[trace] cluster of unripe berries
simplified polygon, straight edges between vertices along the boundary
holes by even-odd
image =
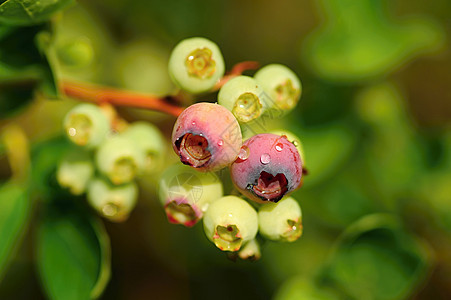
[[[182,163],[170,166],[161,174],[159,186],[159,198],[170,222],[191,227],[202,219],[206,235],[220,250],[237,251],[242,258],[257,258],[261,255],[256,237],[258,232],[265,238],[280,241],[295,241],[302,233],[302,218],[300,206],[289,194],[300,187],[303,170],[303,155],[299,139],[288,132],[277,132],[254,135],[243,142],[241,126],[255,123],[263,116],[273,115],[274,111],[280,116],[294,108],[299,100],[301,92],[301,83],[295,74],[283,65],[273,64],[261,68],[254,77],[236,76],[225,83],[219,90],[217,103],[198,102],[188,107],[179,115],[172,132],[172,147]],[[58,173],[58,179],[61,185],[69,187],[73,193],[79,194],[87,190],[88,202],[104,216],[114,221],[124,220],[136,202],[137,189],[133,181],[136,175],[157,170],[154,164],[164,151],[164,140],[156,127],[146,123],[131,124],[119,133],[111,133],[111,122],[101,108],[94,105],[82,104],[69,112],[65,120],[65,128],[70,140],[76,144],[94,152],[95,170],[84,150],[76,149],[75,160],[70,156],[61,163]],[[224,74],[224,62],[220,51],[216,44],[204,38],[192,38],[181,41],[173,50],[169,63],[169,72],[175,84],[185,91],[196,94],[212,91]],[[237,193],[224,196],[222,183],[216,172],[228,167]],[[85,179],[73,180],[70,176],[77,176]],[[69,165],[74,172],[65,172]]]
[[[165,151],[165,140],[158,127],[146,122],[137,122],[130,124],[114,124],[114,115],[108,107],[102,107],[92,104],[80,104],[68,112],[64,120],[65,133],[73,145],[64,155],[58,166],[57,173],[57,179],[60,185],[66,188],[74,195],[80,195],[86,192],[88,201],[101,215],[112,221],[119,222],[126,220],[136,204],[138,196],[138,190],[135,180],[137,176],[156,172],[161,166],[161,158]]]

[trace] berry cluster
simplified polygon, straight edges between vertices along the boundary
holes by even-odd
[[[294,241],[302,235],[302,218],[300,206],[289,194],[301,186],[304,159],[299,139],[291,133],[282,131],[254,135],[243,142],[242,125],[253,125],[264,116],[282,116],[294,108],[299,100],[302,88],[299,78],[287,67],[277,64],[268,65],[257,71],[254,77],[240,75],[224,76],[224,61],[218,46],[205,38],[191,38],[182,41],[173,50],[168,65],[171,78],[180,89],[192,94],[199,94],[219,90],[217,103],[199,102],[184,109],[176,120],[172,133],[172,147],[182,162],[165,168],[160,177],[159,186],[159,198],[168,218],[169,222],[190,227],[202,219],[206,236],[221,250],[235,252],[243,259],[257,258],[261,255],[256,233],[267,239],[279,241]],[[157,164],[165,151],[165,141],[157,128],[149,123],[117,124],[108,109],[90,104],[81,104],[67,114],[64,123],[67,135],[74,144],[74,153],[69,153],[61,163],[58,172],[58,182],[75,194],[87,193],[88,202],[105,217],[113,221],[125,220],[136,203],[137,189],[134,178],[147,172],[158,172]],[[216,172],[226,168],[230,168],[230,177],[235,188],[230,195],[225,195],[221,177],[225,174]]]
[[[102,107],[92,104],[79,104],[66,114],[64,126],[67,137],[74,145],[64,156],[57,169],[57,180],[62,187],[68,188],[72,194],[80,195],[86,192],[89,204],[93,207],[103,216],[111,221],[120,222],[126,220],[137,202],[138,190],[135,180],[138,175],[153,173],[161,167],[161,158],[166,149],[164,137],[157,127],[147,122],[137,122],[130,124],[117,124],[114,114],[107,106]]]

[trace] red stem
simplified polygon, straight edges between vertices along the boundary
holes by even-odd
[[[109,87],[97,86],[89,84],[76,82],[70,82],[64,81],[61,87],[63,92],[69,97],[89,102],[93,102],[99,104],[108,103],[114,106],[123,106],[148,109],[163,112],[177,117],[182,112],[184,108],[170,103],[169,101],[170,97],[163,98],[127,91],[116,89]]]
[[[140,108],[163,112],[177,117],[184,109],[184,108],[171,103],[176,98],[169,96],[160,98],[155,96],[149,95],[107,87],[77,82],[65,81],[61,83],[61,88],[65,95],[69,97],[84,101],[97,103],[98,104],[108,103],[114,106],[122,106]],[[257,69],[259,67],[259,63],[254,61],[245,61],[235,65],[230,72],[219,81],[211,91],[215,91],[219,89],[229,80],[240,75],[247,70]]]

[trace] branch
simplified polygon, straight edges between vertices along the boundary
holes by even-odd
[[[79,82],[72,82],[64,81],[61,86],[62,91],[69,97],[89,102],[93,102],[99,104],[107,103],[116,106],[122,106],[140,108],[153,110],[163,112],[177,117],[182,112],[184,108],[170,103],[172,99],[170,96],[162,98],[128,91],[121,90],[109,87],[98,86]]]
[[[167,113],[176,117],[185,109],[173,103],[177,101],[176,97],[172,96],[160,97],[149,95],[102,86],[78,82],[64,81],[61,85],[61,90],[69,97],[84,101],[91,102],[98,104],[110,104],[114,106],[121,106],[148,109]],[[226,82],[235,77],[241,75],[244,71],[256,69],[259,67],[259,63],[254,61],[247,61],[236,64],[213,88],[212,91],[218,91]]]
[[[231,79],[240,75],[245,71],[248,70],[254,70],[258,68],[260,64],[258,62],[254,61],[245,61],[234,65],[234,66],[230,72],[229,72],[214,86],[213,91],[219,90],[223,85]]]

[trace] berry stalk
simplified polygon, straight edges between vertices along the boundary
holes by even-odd
[[[140,108],[163,112],[177,117],[183,110],[183,108],[171,103],[170,104],[171,96],[160,98],[155,96],[142,94],[134,92],[126,91],[109,87],[99,86],[78,82],[72,82],[66,81],[62,83],[61,90],[69,97],[84,101],[97,103],[99,104],[104,103],[108,103],[114,106],[122,106]]]
[[[146,109],[158,111],[169,114],[173,116],[178,117],[184,108],[171,103],[175,100],[173,96],[160,97],[107,87],[79,82],[69,81],[63,81],[61,85],[61,89],[66,96],[83,101],[96,103],[99,104],[107,103],[116,106],[122,106]],[[259,63],[254,61],[245,61],[235,65],[230,72],[219,80],[212,90],[216,91],[228,81],[233,78],[242,74],[244,71],[258,68]]]

